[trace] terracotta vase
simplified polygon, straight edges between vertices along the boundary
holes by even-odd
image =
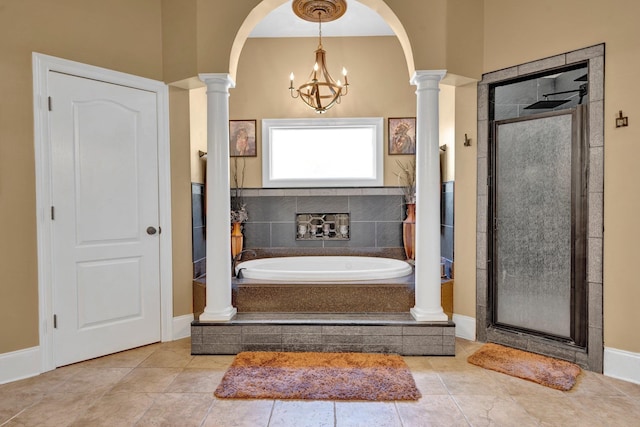
[[[243,247],[242,223],[238,222],[232,223],[231,236],[231,250],[232,258],[234,258],[242,251]]]
[[[403,241],[405,253],[408,260],[415,260],[415,203],[406,203],[407,216],[403,222]]]

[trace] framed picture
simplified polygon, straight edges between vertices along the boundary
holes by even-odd
[[[229,123],[230,134],[229,147],[230,157],[253,157],[257,156],[256,143],[256,120],[230,120]]]
[[[390,155],[403,154],[416,154],[416,117],[411,118],[388,118],[388,152]]]

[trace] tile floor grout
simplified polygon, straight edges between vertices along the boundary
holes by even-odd
[[[0,427],[43,425],[68,426],[158,425],[211,427],[223,426],[279,427],[284,426],[356,426],[360,425],[389,427],[505,425],[527,426],[602,425],[631,426],[640,418],[640,385],[584,371],[573,391],[561,392],[467,364],[466,358],[482,344],[456,339],[456,357],[404,357],[423,396],[418,402],[371,402],[248,400],[217,399],[212,394],[234,356],[191,356],[190,339],[155,344],[56,369],[35,377],[0,385]]]

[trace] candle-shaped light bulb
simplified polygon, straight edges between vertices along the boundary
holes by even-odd
[[[290,80],[293,84],[294,76],[293,71],[290,75]]]
[[[345,85],[348,85],[347,75],[347,71],[345,67],[342,68],[342,73],[344,77],[345,83]]]
[[[317,61],[314,65],[313,70],[314,68],[314,72],[317,72],[319,68]]]
[[[337,82],[337,86],[341,87],[342,85],[340,80],[338,78]]]

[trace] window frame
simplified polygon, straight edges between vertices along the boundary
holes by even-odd
[[[312,188],[331,187],[378,187],[383,186],[384,178],[383,117],[373,118],[368,117],[364,118],[333,118],[311,119],[307,118],[297,119],[262,119],[262,188],[292,188],[308,187]],[[346,177],[306,178],[302,177],[298,179],[279,179],[273,178],[272,167],[274,163],[273,158],[273,151],[271,147],[275,130],[294,130],[298,129],[305,130],[338,129],[342,128],[347,129],[360,128],[373,130],[371,142],[373,157],[366,160],[370,166],[372,161],[373,177],[350,178]],[[307,155],[306,151],[303,155]]]

